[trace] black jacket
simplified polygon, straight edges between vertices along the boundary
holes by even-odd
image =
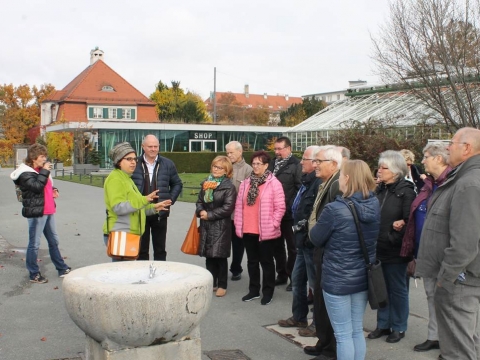
[[[137,158],[137,167],[132,175],[132,179],[142,194],[147,195],[155,190],[159,190],[158,194],[159,198],[155,202],[160,202],[168,199],[172,200],[172,204],[174,204],[181,192],[183,187],[182,181],[178,175],[175,165],[170,159],[158,155],[154,171],[153,181],[147,184],[147,188],[145,188],[145,180],[148,174],[148,169],[145,163],[143,155]],[[169,211],[161,211],[159,214],[160,218],[164,218],[169,216]]]
[[[402,241],[406,227],[405,225],[400,232],[393,229],[393,222],[403,219],[407,224],[409,216],[411,204],[416,196],[413,183],[402,178],[394,183],[388,185],[381,183],[376,190],[376,195],[379,201],[381,210],[381,220],[379,237],[377,243],[377,258],[384,263],[401,263],[411,261],[410,257],[405,258],[400,256]]]
[[[29,171],[23,172],[15,182],[16,184],[20,186],[22,192],[23,202],[22,215],[27,218],[43,217],[44,213],[45,198],[44,197],[44,189],[47,184],[50,173],[50,171],[42,168],[39,172]]]
[[[298,205],[293,215],[294,221],[294,225],[297,225],[299,221],[304,220],[308,220],[312,211],[315,199],[318,192],[318,188],[321,183],[321,179],[316,177],[315,171],[311,172],[312,173],[302,175],[302,184],[305,188],[305,190],[302,194]],[[305,240],[307,239],[308,233],[308,224],[306,224],[304,229],[302,229],[299,231],[295,231],[295,243],[296,247],[303,248]]]
[[[284,166],[281,167],[275,175],[275,176],[281,183],[284,191],[286,207],[286,211],[283,220],[289,220],[293,219],[291,208],[294,200],[298,191],[301,186],[302,168],[299,159],[292,155]],[[275,164],[275,158],[270,163],[268,169],[273,172]]]
[[[236,198],[236,189],[230,179],[225,178],[213,192],[213,202],[207,203],[203,200],[205,194],[202,181],[202,189],[199,193],[198,199],[196,205],[196,211],[197,217],[202,210],[207,211],[208,220],[200,220],[200,246],[199,255],[203,257],[212,258],[227,258],[230,256],[232,227],[231,215],[234,211]]]

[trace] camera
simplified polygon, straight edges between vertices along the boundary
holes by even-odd
[[[304,220],[300,220],[297,224],[293,226],[293,229],[294,233],[302,232],[306,232],[307,230],[307,223],[308,223],[307,219],[302,219]]]

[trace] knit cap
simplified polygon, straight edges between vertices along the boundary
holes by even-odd
[[[110,150],[109,155],[110,158],[113,162],[113,164],[116,164],[121,161],[122,158],[126,155],[130,153],[135,153],[135,151],[132,147],[128,142],[124,142],[116,145]]]

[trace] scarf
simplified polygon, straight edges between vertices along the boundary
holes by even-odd
[[[263,184],[271,173],[271,171],[267,170],[266,170],[264,174],[262,176],[258,177],[252,173],[250,176],[250,187],[248,191],[247,198],[247,204],[248,206],[252,206],[254,205],[259,193],[259,186]]]
[[[292,156],[292,152],[288,157],[280,159],[275,159],[273,174],[276,175],[276,174],[281,167],[283,167],[290,158]]]
[[[221,176],[220,178],[216,178],[212,175],[210,174],[206,181],[203,183],[203,187],[202,187],[205,193],[204,196],[204,202],[209,203],[213,202],[213,191],[215,190],[225,177],[225,175]]]

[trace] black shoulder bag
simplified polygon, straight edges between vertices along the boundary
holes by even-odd
[[[382,269],[381,262],[377,259],[374,264],[370,263],[368,254],[363,235],[353,202],[349,201],[348,205],[353,215],[359,238],[360,245],[363,253],[368,275],[368,299],[371,309],[375,310],[386,307],[388,303],[388,295]]]

